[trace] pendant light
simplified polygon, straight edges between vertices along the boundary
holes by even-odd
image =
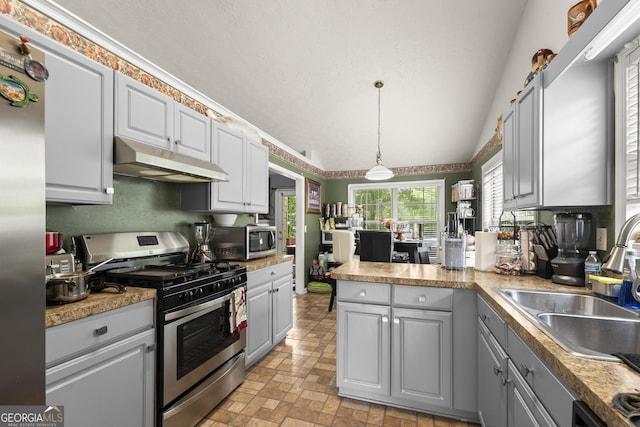
[[[376,181],[389,179],[393,177],[394,173],[389,169],[382,164],[382,160],[380,148],[380,89],[384,86],[384,82],[380,80],[374,81],[374,85],[378,90],[378,145],[376,157],[376,165],[374,166],[366,172],[365,177],[368,180],[372,180]]]

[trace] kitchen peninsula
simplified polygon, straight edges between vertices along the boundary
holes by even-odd
[[[620,362],[606,362],[575,356],[565,350],[511,305],[497,292],[495,288],[530,289],[575,292],[585,292],[584,288],[557,285],[535,276],[509,276],[486,272],[479,272],[468,269],[461,271],[448,270],[435,265],[355,262],[349,262],[332,271],[332,277],[337,279],[338,307],[337,327],[339,340],[343,319],[340,314],[341,296],[347,295],[347,301],[353,301],[360,296],[374,297],[374,293],[360,290],[369,285],[406,289],[424,287],[432,289],[443,289],[475,291],[506,323],[511,330],[529,347],[578,398],[586,403],[608,426],[626,426],[631,425],[626,419],[611,403],[614,395],[621,392],[634,392],[640,388],[640,375]],[[394,294],[394,307],[399,295]],[[336,363],[340,366],[339,350]],[[365,400],[376,400],[369,395]],[[350,300],[348,294],[355,298]],[[340,378],[336,380],[339,386]],[[456,347],[453,352],[455,358]]]

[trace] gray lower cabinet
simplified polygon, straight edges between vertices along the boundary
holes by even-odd
[[[571,390],[567,388],[488,304],[478,296],[478,410],[482,425],[488,427],[555,426],[568,427],[572,425],[572,404],[577,398]]]
[[[247,368],[271,351],[286,335],[293,325],[292,317],[293,309],[292,303],[293,291],[292,261],[290,261],[247,273],[247,344],[245,364]]]
[[[113,191],[113,70],[49,38],[7,18],[0,17],[0,28],[17,37],[24,35],[29,37],[31,44],[45,52],[45,64],[49,72],[45,87],[46,193],[47,203],[74,204],[111,204]]]
[[[343,302],[339,302],[337,312],[337,385],[341,390],[348,389],[351,394],[363,393],[379,395],[383,398],[390,394],[390,356],[390,321],[391,309],[387,306]]]
[[[424,310],[397,308],[393,308],[392,347],[392,383],[391,396],[413,401],[417,405],[429,404],[447,407],[452,407],[452,313]]]
[[[477,421],[477,406],[475,370],[476,348],[474,323],[476,318],[474,291],[349,281],[337,281],[336,382],[341,396],[380,403],[474,421]]]
[[[505,387],[507,379],[507,364],[508,356],[482,321],[478,319],[478,413],[482,425],[488,427],[507,426],[507,388]]]
[[[129,306],[50,328],[46,332],[46,404],[51,405],[64,405],[65,425],[74,426],[107,425],[154,426],[155,362],[155,331],[153,327],[153,300],[148,300]]]

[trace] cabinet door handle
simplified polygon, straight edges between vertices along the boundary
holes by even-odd
[[[147,352],[152,352],[156,350],[156,344],[152,344],[152,345],[147,346]]]
[[[418,297],[418,301],[421,302],[426,302],[426,296],[422,295]]]
[[[382,323],[388,323],[389,319],[388,316],[384,315],[382,317]]]
[[[489,316],[485,314],[481,314],[480,317],[483,322],[486,322],[489,318]]]
[[[272,275],[270,276],[274,276],[276,274],[273,270],[270,274]]]
[[[104,335],[108,332],[108,328],[106,325],[99,328],[95,329],[95,335],[98,336]]]
[[[502,372],[502,368],[494,365],[493,368],[494,375],[497,376],[501,374]]]
[[[502,379],[502,384],[503,386],[507,386],[508,384],[512,383],[512,380],[503,376]]]
[[[105,189],[105,193],[111,195],[115,194],[114,193],[114,188],[112,187],[106,187]]]
[[[176,140],[173,142],[177,145],[180,144],[181,141],[180,140]]]
[[[522,374],[525,378],[530,374],[533,375],[534,371],[533,369],[528,368],[525,364],[521,364],[521,366],[520,370]]]
[[[393,319],[394,324],[399,324],[400,322],[399,318],[398,317],[394,317],[394,321]]]
[[[366,296],[366,292],[365,290],[361,290],[359,295],[361,296],[359,297],[364,297]]]

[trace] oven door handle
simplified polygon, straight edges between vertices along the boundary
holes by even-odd
[[[165,314],[164,318],[165,322],[167,322],[187,316],[191,314],[205,310],[212,307],[222,306],[223,304],[232,299],[233,292],[232,292],[214,300],[208,301],[198,305],[185,308],[174,312],[170,312]]]

